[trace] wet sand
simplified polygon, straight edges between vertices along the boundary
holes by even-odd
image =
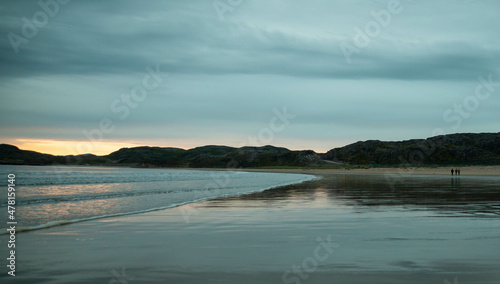
[[[0,277],[1,282],[24,283],[305,283],[455,283],[500,283],[498,247],[500,243],[499,215],[500,211],[500,179],[495,177],[405,176],[393,184],[384,175],[328,174],[322,179],[248,195],[201,202],[172,209],[127,216],[97,220],[19,234],[17,240],[17,277],[8,280],[5,272]],[[2,256],[5,249],[2,241]]]

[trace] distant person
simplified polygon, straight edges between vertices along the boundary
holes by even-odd
[[[460,171],[461,173],[460,169],[456,169],[457,176],[458,175],[460,175]]]
[[[454,169],[451,169],[451,174],[453,177],[454,173]]]

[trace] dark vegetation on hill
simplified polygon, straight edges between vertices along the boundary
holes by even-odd
[[[207,146],[186,150],[177,148],[149,147],[123,148],[108,155],[100,156],[89,154],[74,156],[57,156],[30,151],[22,150],[12,145],[0,144],[0,164],[49,165],[115,165],[149,167],[213,168],[244,168],[267,167],[323,167],[365,165],[386,166],[467,165],[500,165],[500,133],[482,133],[480,134],[457,134],[438,136],[426,139],[419,139],[396,142],[385,142],[374,140],[359,142],[342,147],[333,149],[324,154],[318,154],[311,150],[299,151],[292,151],[285,148],[271,146],[234,148],[225,146]]]
[[[482,133],[480,134],[455,134],[438,136],[426,139],[419,139],[396,142],[367,141],[354,143],[344,147],[333,149],[322,155],[323,159],[334,161],[340,161],[351,164],[394,165],[485,165],[500,165],[500,133]]]
[[[146,147],[124,148],[105,156],[97,156],[89,154],[76,156],[56,156],[29,151],[21,150],[12,145],[0,144],[0,164],[50,165],[56,164],[69,165],[121,165],[147,167],[174,167],[197,168],[217,168],[280,167],[290,166],[295,167],[318,166],[324,163],[314,151],[291,151],[285,148],[280,148],[272,146],[235,148],[224,146],[205,146],[187,150],[176,148]]]

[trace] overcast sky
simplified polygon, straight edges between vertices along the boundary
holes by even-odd
[[[189,148],[210,144],[237,146],[270,144],[295,149],[311,149],[322,152],[360,140],[399,140],[430,137],[442,133],[473,132],[498,132],[500,128],[500,1],[446,0],[362,0],[266,1],[262,0],[144,1],[65,1],[41,0],[51,4],[43,7],[36,1],[5,0],[0,2],[0,142],[43,152],[80,154],[88,152],[106,154],[121,147],[143,145]]]

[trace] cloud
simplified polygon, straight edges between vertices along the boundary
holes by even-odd
[[[2,64],[0,71],[2,76],[23,76],[43,74],[102,74],[126,72],[135,72],[141,69],[145,62],[160,62],[174,73],[195,74],[267,74],[297,77],[414,79],[465,79],[473,77],[478,71],[491,72],[498,66],[490,60],[500,55],[500,49],[485,47],[484,42],[472,43],[466,38],[448,38],[417,42],[413,41],[401,42],[401,38],[382,36],[374,39],[370,46],[357,57],[352,65],[347,64],[339,46],[340,42],[349,42],[355,35],[355,31],[337,32],[332,24],[332,34],[319,36],[291,32],[279,26],[259,26],[243,22],[220,22],[218,18],[207,16],[212,11],[200,2],[192,4],[156,2],[148,4],[124,1],[116,11],[108,7],[113,5],[92,1],[76,1],[62,8],[49,27],[42,31],[25,46],[21,46],[21,52],[15,57],[9,41],[3,41],[0,47]],[[27,15],[31,13],[18,11],[17,15],[4,20],[1,33],[6,34],[19,20],[16,16]],[[436,15],[444,18],[441,23],[446,23],[446,15]],[[370,15],[370,10],[366,9],[363,14]],[[360,19],[360,28],[365,23]],[[393,25],[399,24],[395,18]],[[403,11],[411,15],[411,11]]]
[[[429,136],[435,127],[449,128],[443,120],[442,113],[474,92],[478,76],[491,74],[499,81],[500,39],[498,35],[497,18],[500,2],[488,1],[458,1],[452,5],[445,1],[401,1],[402,13],[393,16],[386,27],[347,62],[340,43],[352,44],[358,30],[374,19],[373,14],[386,8],[388,1],[257,1],[245,1],[220,20],[210,1],[128,1],[112,2],[75,0],[60,8],[59,13],[50,19],[49,23],[15,53],[7,35],[12,32],[22,36],[23,17],[30,19],[40,8],[36,2],[22,2],[10,0],[0,3],[0,8],[6,16],[0,20],[0,84],[2,100],[10,102],[1,106],[0,128],[4,137],[83,139],[80,131],[94,127],[101,118],[111,118],[118,128],[107,139],[130,139],[186,137],[210,140],[219,135],[221,143],[232,134],[242,139],[264,127],[271,116],[273,108],[286,106],[299,116],[286,132],[280,134],[284,141],[309,138],[314,145],[354,139],[393,139]],[[171,76],[122,122],[110,108],[111,103],[140,83],[146,66],[160,64],[162,71]],[[497,95],[481,106],[459,131],[492,130],[499,128],[492,120],[498,119],[494,109],[500,105]]]

